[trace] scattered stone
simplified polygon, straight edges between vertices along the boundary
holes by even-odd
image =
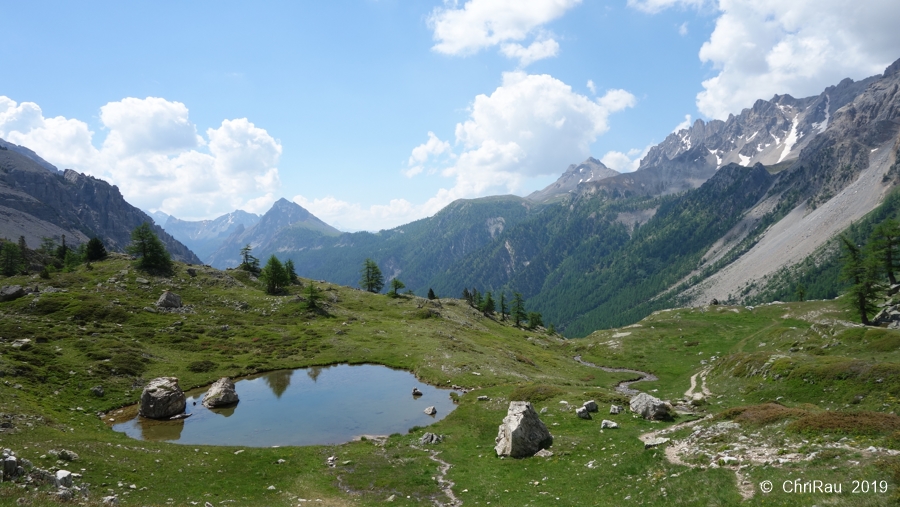
[[[579,418],[583,419],[588,420],[592,419],[591,415],[586,407],[582,406],[583,407],[578,407],[576,410],[576,414]]]
[[[422,445],[435,444],[443,442],[443,436],[428,432],[426,433],[420,438],[419,443]]]
[[[117,496],[113,495],[111,496],[102,497],[101,502],[104,505],[108,505],[115,506],[119,505],[119,500]]]
[[[177,414],[169,418],[170,421],[185,419],[191,416],[193,414],[187,413],[183,413],[181,414]]]
[[[155,308],[147,306],[148,307],[143,307],[143,310],[149,313],[157,313],[157,311]]]
[[[412,390],[412,395],[415,396],[421,396],[424,394],[416,387],[415,386]]]
[[[102,386],[98,385],[91,388],[90,390],[93,395],[97,397],[103,397],[105,394],[104,388]]]
[[[540,457],[548,458],[553,456],[553,452],[546,449],[542,449],[535,453],[535,456]]]
[[[276,489],[274,485],[271,485],[267,487],[267,490],[272,490],[272,491]]]
[[[617,429],[619,426],[616,422],[608,420],[602,420],[601,425],[601,429]]]
[[[599,408],[597,404],[594,400],[591,400],[584,403],[583,406],[588,412],[598,412]]]
[[[22,286],[18,285],[14,285],[10,286],[3,286],[0,290],[0,302],[12,301],[21,297],[25,296],[26,293]]]
[[[669,438],[658,437],[646,441],[643,448],[647,449],[654,448],[665,443],[669,442]]]
[[[58,470],[55,475],[57,481],[59,486],[63,487],[68,488],[72,487],[72,473],[66,470]]]
[[[618,415],[623,409],[623,407],[616,405],[611,405],[609,413],[612,415]]]
[[[480,395],[482,396],[478,396],[477,399],[479,401],[489,401],[490,399],[485,395]]]
[[[75,452],[68,450],[63,449],[57,453],[58,459],[66,461],[76,461],[79,457]]]
[[[135,279],[135,282],[140,285],[149,285],[150,283],[150,281],[144,278],[139,277]]]
[[[436,414],[436,408],[433,406],[428,406],[424,411],[425,414],[432,416]]]
[[[230,378],[224,377],[213,383],[204,397],[202,404],[207,408],[211,408],[236,404],[239,400],[238,396],[235,391],[235,384]]]
[[[538,450],[546,448],[552,444],[553,438],[546,426],[540,419],[530,402],[518,401],[512,401],[509,406],[507,415],[499,427],[495,450],[498,456],[509,456],[515,458],[529,457],[535,454]]]
[[[648,420],[658,420],[668,418],[672,409],[670,404],[650,395],[646,393],[639,393],[630,400],[631,411],[638,414],[642,417]]]
[[[182,308],[182,300],[180,296],[167,290],[162,293],[162,294],[156,303],[156,306],[160,308],[170,309],[173,308]]]
[[[74,497],[73,492],[69,489],[65,487],[60,487],[57,491],[55,495],[58,500],[66,502],[71,501]]]
[[[548,410],[548,407],[544,406],[540,411],[541,414],[545,414]]]
[[[336,462],[337,458],[336,456],[331,456],[327,458],[326,463],[327,466],[332,468],[336,466]]]
[[[196,269],[192,268],[188,268],[186,271],[188,275],[192,277],[196,277],[197,276],[197,272]]]
[[[29,350],[32,346],[32,340],[25,338],[27,339],[19,339],[15,340],[11,343],[11,347],[22,350]]]
[[[150,381],[143,390],[141,396],[139,414],[144,417],[155,419],[167,419],[184,412],[186,405],[185,396],[178,384],[178,379],[174,377],[160,377]]]

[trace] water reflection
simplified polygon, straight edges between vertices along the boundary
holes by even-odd
[[[152,441],[174,441],[180,439],[184,428],[184,419],[173,421],[159,421],[143,418],[139,418],[139,423],[142,439]]]
[[[263,375],[265,382],[269,387],[274,395],[278,398],[280,398],[290,385],[292,376],[294,372],[291,370],[280,370],[278,371],[270,372]]]
[[[155,421],[134,417],[112,427],[138,439],[194,444],[258,446],[335,444],[345,442],[363,434],[386,435],[405,432],[413,426],[426,426],[446,416],[455,409],[448,390],[422,384],[409,372],[373,365],[338,365],[334,366],[303,369],[305,375],[295,375],[296,370],[276,371],[236,381],[236,389],[241,401],[235,406],[213,409],[202,407],[205,388],[187,392],[187,411],[192,417],[176,421]],[[423,396],[410,397],[410,386],[418,386]],[[425,407],[434,405],[438,413],[432,417],[424,413]]]

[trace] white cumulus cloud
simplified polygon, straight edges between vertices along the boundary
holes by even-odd
[[[469,0],[460,8],[456,2],[435,9],[429,17],[428,22],[436,42],[432,50],[449,55],[470,55],[487,48],[500,45],[502,54],[508,57],[518,59],[523,67],[535,61],[557,55],[559,47],[558,43],[542,30],[542,26],[562,16],[566,11],[579,4],[582,0]],[[520,43],[530,38],[537,38],[527,46]]]
[[[450,143],[446,141],[441,141],[433,132],[429,131],[427,141],[413,149],[408,161],[408,168],[404,173],[407,177],[411,177],[422,172],[425,164],[429,158],[438,157],[444,154],[452,154]]]
[[[188,109],[184,104],[154,97],[144,99],[128,98],[101,106],[99,118],[106,135],[99,149],[93,145],[94,134],[84,121],[59,117],[45,118],[37,103],[18,103],[0,95],[0,136],[11,142],[25,146],[60,168],[70,168],[103,178],[118,186],[127,200],[142,209],[160,210],[184,219],[209,218],[238,209],[256,212],[265,211],[274,201],[280,182],[277,166],[282,150],[281,144],[266,132],[246,119],[224,120],[219,127],[207,129],[205,138],[197,133],[196,125],[190,121]]]
[[[896,23],[900,16],[900,3],[893,0],[876,0],[857,2],[839,0],[629,0],[629,5],[648,12],[655,12],[672,7],[700,7],[708,4],[718,10],[714,31],[699,52],[700,61],[710,64],[717,74],[702,83],[704,90],[697,95],[697,106],[704,115],[720,119],[751,106],[755,100],[785,93],[800,97],[821,93],[825,87],[836,84],[845,77],[859,79],[880,73],[899,56],[900,36]]]
[[[608,167],[621,173],[636,171],[640,165],[640,161],[649,151],[652,146],[652,144],[642,149],[632,149],[625,153],[617,151],[609,151],[600,159],[602,163]]]

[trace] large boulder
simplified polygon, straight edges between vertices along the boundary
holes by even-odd
[[[218,380],[212,384],[204,397],[202,404],[207,408],[211,408],[236,404],[239,400],[235,390],[235,384],[230,378],[225,377]]]
[[[10,286],[3,286],[0,290],[0,302],[4,302],[14,300],[24,296],[26,293],[24,289],[19,285],[14,285]]]
[[[496,440],[495,450],[498,456],[509,456],[515,458],[530,457],[540,450],[551,445],[553,438],[546,426],[540,419],[530,402],[520,401],[512,401],[509,406],[507,415],[500,426]]]
[[[139,412],[141,416],[154,419],[166,419],[184,412],[186,405],[186,398],[178,384],[178,379],[174,377],[160,377],[150,381],[143,390],[141,395]]]
[[[631,411],[638,414],[642,417],[649,420],[655,420],[666,419],[670,417],[672,406],[668,403],[661,400],[646,393],[640,393],[629,400]]]
[[[156,306],[160,308],[182,308],[182,300],[180,296],[167,290],[162,293],[162,294],[156,303]]]

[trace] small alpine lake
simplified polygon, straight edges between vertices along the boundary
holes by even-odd
[[[344,443],[364,435],[385,435],[407,432],[412,426],[426,426],[446,417],[455,407],[448,390],[421,383],[409,372],[372,364],[354,365],[337,365],[274,371],[236,380],[235,387],[240,400],[238,404],[224,408],[208,409],[201,404],[208,388],[186,391],[188,418],[172,421],[158,421],[137,416],[138,405],[111,412],[106,417],[113,429],[138,440],[165,441],[182,444],[261,447],[319,445]],[[436,407],[436,415],[430,416],[423,411],[430,406]],[[411,395],[414,386],[422,392],[421,396]]]

